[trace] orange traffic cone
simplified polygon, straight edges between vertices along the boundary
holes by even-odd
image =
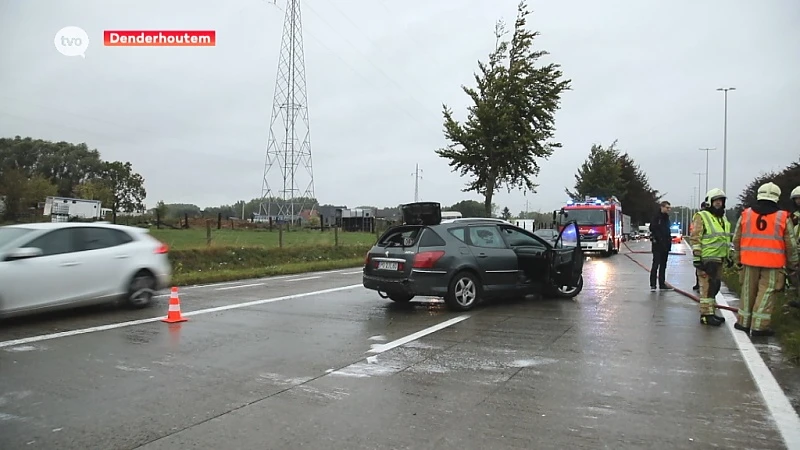
[[[184,322],[188,320],[182,316],[180,306],[180,302],[178,294],[178,287],[172,287],[169,301],[169,305],[167,317],[164,319],[162,319],[162,322],[171,323]]]

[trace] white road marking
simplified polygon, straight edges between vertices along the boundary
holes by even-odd
[[[341,275],[347,275],[362,274],[364,273],[362,268],[362,270],[355,271],[349,272],[343,272],[339,274]]]
[[[110,324],[99,326],[56,333],[41,335],[6,341],[0,341],[0,348],[11,347],[36,342],[108,330],[150,323],[162,320],[164,316],[150,318],[130,321]],[[193,316],[229,310],[294,299],[337,292],[362,287],[362,283],[352,285],[284,296],[258,300],[209,308],[182,313],[183,316]]]
[[[247,284],[218,288],[214,290],[218,291],[227,290],[243,288],[248,287],[258,286],[262,286],[266,283],[255,283],[251,284]]]
[[[747,366],[782,437],[788,449],[800,449],[800,418],[782,389],[763,360],[748,335],[735,329],[736,316],[733,312],[726,310],[721,310],[726,319],[726,324],[733,336]],[[726,295],[718,293],[715,300],[721,305],[729,306]]]
[[[315,274],[318,275],[333,274],[342,272],[349,269],[337,269],[328,271],[303,273],[290,275],[275,276],[260,278],[268,281],[285,279],[305,275]],[[235,284],[240,284],[249,280],[237,280],[237,281],[203,284],[180,287],[178,291],[182,291],[201,288],[213,288]],[[154,298],[164,298],[169,297],[169,293],[155,295]],[[351,273],[363,273],[363,271],[359,271]]]
[[[752,342],[751,338],[743,332],[739,331],[734,328],[737,317],[732,311],[720,309],[726,320],[725,324],[732,335],[747,367],[775,423],[776,427],[780,433],[788,449],[800,449],[800,418],[782,389]],[[716,302],[721,305],[730,306],[727,300],[728,296],[719,292],[716,296]],[[691,254],[692,249],[688,241],[683,242],[688,251],[687,254]]]
[[[420,338],[458,323],[470,318],[470,314],[466,314],[440,323],[404,337],[381,345],[374,345],[367,353],[379,354],[416,340]]]
[[[322,277],[320,276],[315,276],[311,277],[298,278],[287,280],[287,282],[292,282],[309,280],[318,279]]]

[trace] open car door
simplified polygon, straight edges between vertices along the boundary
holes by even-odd
[[[551,272],[554,278],[552,281],[555,285],[560,287],[559,290],[564,296],[572,297],[582,290],[583,279],[582,274],[584,259],[577,222],[571,221],[566,223],[554,243],[554,254],[551,260]]]
[[[423,225],[428,226],[440,224],[442,220],[441,211],[441,205],[436,202],[415,202],[417,203],[412,203],[401,205],[401,209],[404,225]]]

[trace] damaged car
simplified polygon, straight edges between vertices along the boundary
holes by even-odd
[[[570,221],[552,242],[514,225],[490,220],[477,220],[443,223],[440,204],[435,202],[418,202],[401,206],[404,224],[391,228],[381,235],[366,256],[363,272],[363,286],[394,302],[407,303],[417,296],[442,297],[449,308],[459,311],[470,310],[482,301],[500,297],[520,297],[532,294],[540,294],[560,298],[574,298],[583,288],[583,258],[577,224]]]

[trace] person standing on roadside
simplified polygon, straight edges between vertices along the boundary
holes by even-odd
[[[790,199],[792,203],[793,211],[791,216],[795,231],[795,242],[798,248],[798,252],[800,252],[800,186],[795,187],[790,194]],[[791,285],[790,289],[800,292],[800,275],[797,271],[791,274]],[[800,308],[800,300],[791,300],[788,304],[793,307]]]
[[[672,239],[670,231],[670,220],[669,216],[671,209],[671,204],[667,201],[662,201],[659,206],[659,210],[651,221],[649,228],[651,234],[651,238],[653,259],[650,274],[650,288],[653,293],[656,289],[656,281],[658,281],[658,288],[662,290],[670,290],[671,288],[667,286],[665,273],[669,254],[671,250],[672,243]]]
[[[792,271],[797,269],[798,259],[793,225],[788,213],[778,208],[781,190],[775,183],[768,182],[758,188],[756,205],[743,211],[735,230],[733,239],[735,264],[743,269],[741,291],[741,302],[735,328],[754,336],[770,336],[775,333],[770,327],[775,293],[783,290],[785,283],[785,269]]]
[[[725,207],[726,195],[721,189],[715,188],[708,191],[705,202],[707,208],[698,212],[693,218],[692,231],[690,238],[692,246],[693,261],[699,286],[700,308],[700,321],[702,325],[721,326],[725,321],[724,317],[716,316],[716,304],[715,297],[721,288],[723,263],[731,268],[732,264],[730,257],[731,233],[731,225],[725,216]]]
[[[708,209],[708,205],[704,200],[701,204],[700,209],[693,217],[690,226],[690,236],[691,236],[694,229],[694,224],[697,218],[697,214],[701,211]],[[696,280],[695,281],[695,285],[693,286],[693,290],[699,292],[700,287],[699,286],[699,278],[696,271],[695,276]]]

